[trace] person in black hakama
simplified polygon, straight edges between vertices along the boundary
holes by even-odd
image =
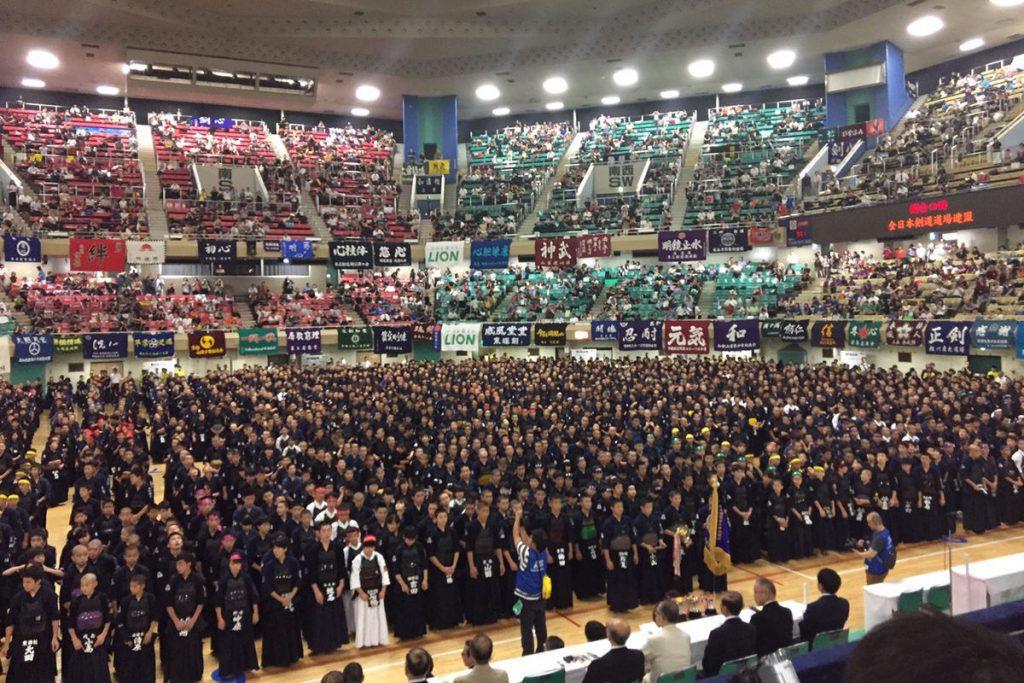
[[[5,683],[53,683],[57,672],[56,653],[60,646],[60,616],[55,593],[48,587],[43,585],[43,571],[41,566],[30,565],[22,572],[21,589],[12,599],[8,610],[3,644],[0,648],[0,657],[10,658],[10,665]]]
[[[791,553],[792,559],[799,559],[811,556],[813,552],[813,524],[811,502],[811,493],[808,488],[804,486],[803,473],[799,471],[795,471],[790,474],[792,481],[787,496],[791,519],[789,527]]]
[[[80,585],[81,593],[73,599],[69,612],[68,634],[72,649],[71,666],[69,670],[62,673],[62,680],[66,683],[110,683],[108,656],[108,649],[111,627],[109,611],[111,605],[106,595],[97,590],[97,576],[90,573],[82,577]]]
[[[895,478],[895,486],[897,498],[896,524],[893,541],[898,544],[915,542],[918,540],[917,533],[917,511],[919,503],[918,484],[917,478],[912,470],[913,464],[911,458],[907,457],[900,461],[900,469]]]
[[[229,559],[228,572],[220,578],[217,596],[213,598],[219,634],[217,654],[219,675],[222,679],[243,676],[248,672],[259,668],[255,645],[254,625],[259,623],[259,595],[251,576],[243,570],[243,557],[239,554],[232,554]]]
[[[448,523],[448,510],[437,509],[434,524],[429,524],[424,536],[424,544],[428,554],[430,587],[427,594],[428,610],[428,622],[432,630],[452,628],[460,624],[461,616],[461,608],[458,591],[455,581],[455,571],[460,554],[454,534]]]
[[[638,553],[631,524],[623,515],[624,505],[621,500],[617,499],[611,503],[611,515],[604,521],[601,538],[601,545],[606,567],[607,587],[606,600],[612,612],[626,612],[636,607],[638,603],[635,568],[637,563]]]
[[[662,538],[660,517],[653,514],[654,501],[650,499],[644,499],[640,507],[640,514],[633,520],[633,533],[638,545],[639,603],[644,604],[653,604],[664,598],[665,592],[664,574],[660,565],[661,551],[667,547]]]
[[[468,602],[465,607],[467,621],[473,625],[483,625],[495,623],[500,616],[501,602],[501,577],[505,572],[503,558],[499,557],[496,546],[497,526],[492,519],[489,506],[479,504],[475,519],[467,525],[466,538],[467,563],[469,574],[467,585]]]
[[[132,576],[129,582],[129,594],[121,599],[118,612],[114,665],[116,675],[119,682],[146,683],[155,683],[156,676],[154,638],[158,628],[159,610],[156,599],[152,594],[146,591],[148,576],[140,573]]]
[[[980,534],[984,533],[988,528],[986,520],[986,500],[989,496],[984,480],[984,471],[980,448],[975,444],[971,444],[968,448],[968,459],[964,461],[961,467],[963,527],[965,531]]]
[[[662,531],[662,539],[667,548],[662,554],[662,564],[665,586],[681,595],[687,595],[693,591],[693,580],[698,570],[698,560],[696,556],[693,539],[694,520],[691,511],[682,505],[683,498],[680,491],[672,490],[668,497],[669,503],[662,512],[659,520]],[[692,487],[692,473],[686,475]]]
[[[573,526],[573,535],[575,550],[575,559],[572,580],[575,593],[578,598],[583,599],[594,597],[603,593],[605,589],[604,573],[605,569],[603,560],[601,556],[598,521],[593,513],[593,501],[590,493],[583,493],[580,498],[580,513]]]
[[[917,537],[923,541],[936,541],[946,533],[942,510],[945,500],[939,469],[933,463],[932,455],[928,453],[923,453],[920,458],[921,466],[916,472],[919,501],[917,520],[918,524]]]
[[[790,557],[788,538],[788,530],[790,522],[786,497],[783,491],[783,483],[781,479],[776,478],[771,481],[771,490],[768,495],[766,503],[766,548],[768,561],[778,563],[787,562]]]
[[[837,506],[834,489],[830,480],[826,479],[825,467],[821,466],[816,466],[809,469],[808,474],[813,485],[813,512],[814,544],[818,551],[822,553],[839,549],[836,533]]]
[[[569,560],[574,556],[573,531],[573,521],[563,509],[564,501],[561,496],[553,495],[549,501],[550,512],[546,520],[548,539],[548,553],[550,560],[546,571],[552,582],[552,594],[547,603],[547,609],[570,609],[573,605],[572,574]]]
[[[392,625],[395,636],[401,640],[413,639],[421,637],[426,634],[425,595],[429,585],[426,552],[418,540],[416,528],[410,525],[402,529],[402,540],[393,550],[389,559],[390,572],[395,578],[397,589],[393,588],[388,594],[394,596],[395,618]]]
[[[306,546],[304,556],[306,591],[304,597],[304,613],[306,617],[306,639],[313,655],[333,652],[349,641],[349,636],[343,597],[347,572],[342,544],[336,540],[332,540],[333,522],[323,521],[316,528],[317,541]]]
[[[285,535],[274,536],[272,554],[264,560],[262,575],[263,607],[261,611],[263,626],[263,640],[262,663],[263,668],[275,666],[289,666],[304,656],[297,610],[298,595],[301,573],[298,561],[288,553],[289,543]]]
[[[1024,488],[1024,480],[1018,467],[1011,457],[1011,451],[1009,445],[1003,445],[1001,453],[996,462],[998,476],[997,497],[997,506],[999,523],[1004,526],[1011,526],[1017,524],[1021,518],[1021,492]]]
[[[723,490],[725,495],[723,501],[727,508],[730,527],[731,556],[733,563],[749,563],[759,560],[758,535],[752,520],[754,514],[752,490],[750,479],[746,476],[744,463],[733,463],[732,468],[732,476],[724,483]]]
[[[167,683],[196,683],[202,679],[204,670],[202,633],[204,625],[201,616],[206,600],[204,580],[193,571],[193,555],[184,550],[177,558],[175,564],[176,573],[167,585],[165,610],[169,618],[167,625],[170,631],[161,643],[166,650],[164,678]]]

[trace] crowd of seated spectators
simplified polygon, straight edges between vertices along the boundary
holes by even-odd
[[[66,109],[26,109],[22,107],[0,109],[0,134],[15,154],[15,170],[33,190],[32,194],[24,191],[17,196],[17,209],[33,230],[86,234],[111,234],[127,235],[147,232],[147,225],[142,194],[142,174],[138,156],[134,121],[129,113],[94,113],[85,107],[73,106]]]
[[[577,195],[577,191],[585,176],[589,166],[585,164],[573,164],[568,166],[562,176],[555,181],[552,188],[550,200],[550,206],[560,207],[569,202],[575,201]]]
[[[560,207],[553,207],[541,213],[535,228],[535,233],[544,236],[558,236],[582,233],[614,233],[627,231],[636,224],[636,202],[625,199],[600,203],[592,199],[586,201],[582,207],[577,207],[574,202]]]
[[[459,209],[453,214],[436,212],[431,217],[434,240],[451,240],[501,237],[515,234],[523,215],[521,207],[502,207],[500,213],[496,214],[468,211]]]
[[[784,302],[795,300],[795,294],[803,290],[810,280],[811,271],[802,264],[787,264],[779,262],[756,263],[734,258],[714,269],[715,289],[710,314],[716,318],[743,318],[758,317],[765,318],[776,315],[782,308]]]
[[[526,124],[518,123],[493,133],[487,132],[472,136],[467,146],[470,166],[489,165],[500,167],[521,169],[556,165],[572,135],[571,125],[567,122]]]
[[[701,159],[686,190],[688,201],[683,227],[718,224],[743,224],[772,223],[778,216],[788,214],[788,203],[784,195],[785,188],[799,172],[807,146],[816,139],[824,123],[824,111],[820,102],[797,101],[787,105],[757,107],[749,106],[728,107],[716,112],[709,124]]]
[[[429,290],[430,284],[428,272],[424,270],[410,269],[408,277],[403,277],[397,269],[391,272],[376,272],[365,274],[346,273],[341,275],[336,290],[342,304],[355,310],[365,322],[371,324],[395,322],[405,322],[427,319],[431,316]]]
[[[136,273],[123,273],[112,279],[95,279],[82,275],[59,273],[44,274],[40,269],[40,277],[16,279],[13,275],[5,289],[15,308],[27,314],[33,331],[62,333],[108,331],[166,331],[185,332],[204,329],[230,329],[238,326],[240,320],[235,309],[233,296],[221,280],[185,280],[176,288],[154,275],[141,276]]]
[[[908,112],[899,131],[881,136],[874,151],[870,153],[853,169],[853,182],[844,182],[828,172],[816,176],[808,189],[807,210],[818,210],[902,200],[933,194],[963,191],[986,186],[995,181],[1016,182],[1021,172],[1012,165],[1024,160],[1024,149],[1003,151],[995,138],[1024,98],[1024,71],[1008,65],[981,72],[955,73],[943,78],[921,106]],[[957,168],[967,155],[989,152],[987,158],[958,172]]]
[[[688,139],[691,120],[688,113],[684,110],[673,112],[657,112],[638,118],[600,116],[590,121],[589,129],[581,147],[579,158],[583,163],[592,163],[662,156],[677,156],[681,154]]]
[[[488,321],[503,299],[519,272],[517,267],[510,267],[502,271],[477,271],[456,275],[448,271],[432,273],[434,297],[434,319],[439,322],[450,321]]]
[[[638,261],[628,261],[621,267],[605,270],[605,286],[609,288],[607,298],[601,309],[594,317],[601,320],[634,320],[699,318],[701,313],[698,303],[705,278],[705,274],[687,266],[642,264]]]
[[[581,265],[572,268],[543,271],[527,267],[518,272],[509,286],[509,292],[504,302],[500,307],[494,319],[505,322],[556,321],[573,322],[586,319],[597,297],[604,285],[604,271]]]
[[[281,292],[272,292],[265,282],[258,285],[252,284],[248,291],[248,298],[253,316],[258,326],[280,327],[289,326],[334,326],[351,324],[353,320],[346,310],[337,293],[333,291],[319,291],[308,282],[300,290],[296,289],[293,280],[285,278]]]
[[[168,113],[152,113],[147,117],[152,130],[158,161],[174,159],[182,166],[192,163],[255,166],[274,162],[277,158],[267,139],[267,130],[265,123],[234,120],[231,127],[204,126],[194,125],[189,117]]]

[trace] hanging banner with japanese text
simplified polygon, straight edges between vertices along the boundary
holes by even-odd
[[[673,231],[663,231],[658,233],[658,260],[662,262],[681,262],[705,260],[707,252],[706,231],[700,229],[677,232]]]
[[[278,350],[278,337],[277,330],[273,328],[244,328],[238,330],[239,340],[239,354],[243,356],[276,354]]]
[[[567,325],[563,323],[536,323],[534,326],[534,342],[536,346],[565,346],[567,339]]]
[[[987,350],[1001,350],[1015,348],[1016,344],[1017,320],[982,320],[973,322],[970,332],[971,347]]]
[[[289,260],[308,260],[313,259],[314,253],[313,242],[309,240],[283,240],[279,241],[281,258]]]
[[[392,355],[408,354],[412,352],[412,327],[406,326],[373,327],[374,352],[379,354]]]
[[[582,235],[575,238],[576,244],[576,255],[578,259],[609,257],[612,252],[612,239],[610,234],[596,234],[594,235]]]
[[[131,264],[146,265],[161,264],[165,262],[166,258],[165,242],[161,240],[127,240],[126,245],[127,263]]]
[[[571,238],[539,238],[534,241],[535,261],[538,267],[570,267],[575,265],[577,260],[576,251],[576,242]]]
[[[175,353],[174,342],[175,336],[174,332],[132,332],[132,340],[135,357],[149,359],[174,357]]]
[[[377,242],[373,244],[373,260],[375,267],[392,267],[407,266],[411,265],[411,246],[407,244],[398,242]]]
[[[83,357],[89,360],[114,360],[128,358],[128,333],[95,333],[82,335]]]
[[[225,332],[221,331],[211,331],[209,332],[193,332],[188,334],[187,340],[189,351],[190,358],[204,358],[221,357],[226,354]]]
[[[502,240],[479,240],[471,242],[471,269],[476,270],[484,270],[503,269],[508,267],[509,261],[511,240],[506,239]]]
[[[847,341],[847,345],[851,348],[879,348],[881,341],[881,322],[859,321],[854,320],[849,322],[846,335]]]
[[[334,268],[340,270],[352,270],[371,269],[373,265],[372,251],[370,242],[362,240],[342,240],[329,243],[330,260]]]
[[[743,319],[739,320],[714,321],[714,348],[719,351],[751,351],[760,349],[760,331],[757,319]]]
[[[40,239],[33,237],[22,237],[10,235],[3,236],[4,244],[4,262],[40,263],[42,261],[41,244]]]
[[[369,350],[373,348],[373,334],[371,328],[367,327],[342,327],[337,329],[338,339],[338,348],[348,350]]]
[[[708,251],[711,253],[736,253],[749,251],[750,248],[748,239],[749,235],[747,228],[724,228],[722,229],[714,229],[708,230]]]
[[[81,352],[83,349],[82,337],[78,335],[54,335],[53,339],[55,352],[64,353],[72,353]]]
[[[604,342],[607,341],[617,341],[618,337],[618,324],[614,321],[591,321],[591,340]]]
[[[125,241],[116,239],[76,238],[72,237],[69,241],[70,270],[74,272],[107,272],[120,273],[125,271],[126,261]]]
[[[708,354],[710,350],[709,321],[675,321],[665,320],[664,325],[664,351],[668,354]]]
[[[970,347],[970,339],[971,323],[966,321],[942,321],[927,323],[925,335],[925,353],[935,355],[967,355]]]
[[[833,348],[838,349],[845,348],[846,340],[846,325],[845,321],[816,321],[812,324],[810,332],[810,342],[812,346],[824,348]]]
[[[237,243],[233,240],[208,240],[200,239],[198,241],[199,261],[205,263],[231,263],[237,260]]]
[[[482,345],[486,347],[528,347],[531,342],[531,325],[527,323],[484,323],[481,329],[481,335]]]
[[[886,332],[885,336],[887,345],[909,347],[919,346],[923,343],[926,324],[924,321],[889,321],[886,326]]]
[[[11,337],[15,347],[15,360],[17,364],[30,364],[47,363],[52,361],[54,352],[53,337],[48,334],[24,335],[14,333]]]
[[[783,321],[782,319],[766,319],[761,321],[760,322],[760,335],[766,338],[776,338],[781,336],[781,333]]]
[[[622,351],[661,351],[662,321],[647,320],[645,321],[624,321],[618,323],[618,348]]]
[[[321,333],[321,328],[308,327],[306,328],[289,328],[285,331],[286,343],[286,350],[289,355],[301,355],[305,354],[318,355],[322,352]]]
[[[782,341],[791,342],[806,342],[808,339],[808,334],[809,320],[783,320],[780,332],[780,337]]]

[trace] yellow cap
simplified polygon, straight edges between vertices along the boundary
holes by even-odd
[[[691,440],[695,438],[693,434],[689,433],[687,433],[685,437],[686,439],[690,439]]]
[[[7,498],[9,501],[16,502],[20,500],[20,497],[16,494],[10,494]]]
[[[730,442],[728,441],[722,441],[721,444],[723,447],[731,445],[730,444]]]
[[[704,434],[708,433],[710,432],[710,428],[705,426],[701,429],[701,433]]]
[[[27,484],[31,485],[31,481],[25,478],[18,480],[17,484]]]
[[[756,425],[758,421],[756,417],[752,417],[748,419],[748,424],[752,426]]]

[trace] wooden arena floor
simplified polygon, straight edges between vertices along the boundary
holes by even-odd
[[[389,646],[356,650],[351,644],[330,656],[307,656],[292,667],[253,672],[247,679],[270,683],[318,683],[323,675],[333,669],[341,669],[351,660],[363,665],[367,681],[374,683],[404,683],[404,655],[411,646],[425,647],[434,657],[436,675],[462,671],[461,652],[465,640],[482,630],[495,641],[494,661],[520,656],[518,621],[506,620],[484,628],[466,626],[441,632],[431,632],[421,640],[397,643],[393,638]],[[831,567],[841,574],[843,582],[840,594],[851,602],[851,612],[848,628],[863,628],[863,588],[865,584],[863,562],[851,553],[827,555],[779,565],[763,561],[734,568],[729,574],[729,587],[742,593],[746,604],[753,604],[753,581],[760,576],[776,583],[779,600],[802,600],[806,591],[810,600],[817,599],[816,572],[823,567]],[[1024,527],[1023,523],[1016,527],[971,537],[967,543],[952,544],[954,565],[1024,552]],[[603,600],[576,601],[573,609],[563,612],[548,612],[548,634],[559,636],[568,644],[584,642],[583,625],[592,618],[604,622],[613,617]],[[897,567],[890,573],[893,579],[944,569],[947,565],[945,544],[939,542],[901,547]],[[49,514],[52,542],[60,549],[68,532],[67,515],[68,505],[64,504]],[[625,617],[633,627],[652,620],[650,607],[640,606]],[[208,653],[206,659],[206,681],[218,664]],[[158,494],[162,489],[162,465],[153,473]],[[43,436],[37,435],[37,446],[41,448]]]

